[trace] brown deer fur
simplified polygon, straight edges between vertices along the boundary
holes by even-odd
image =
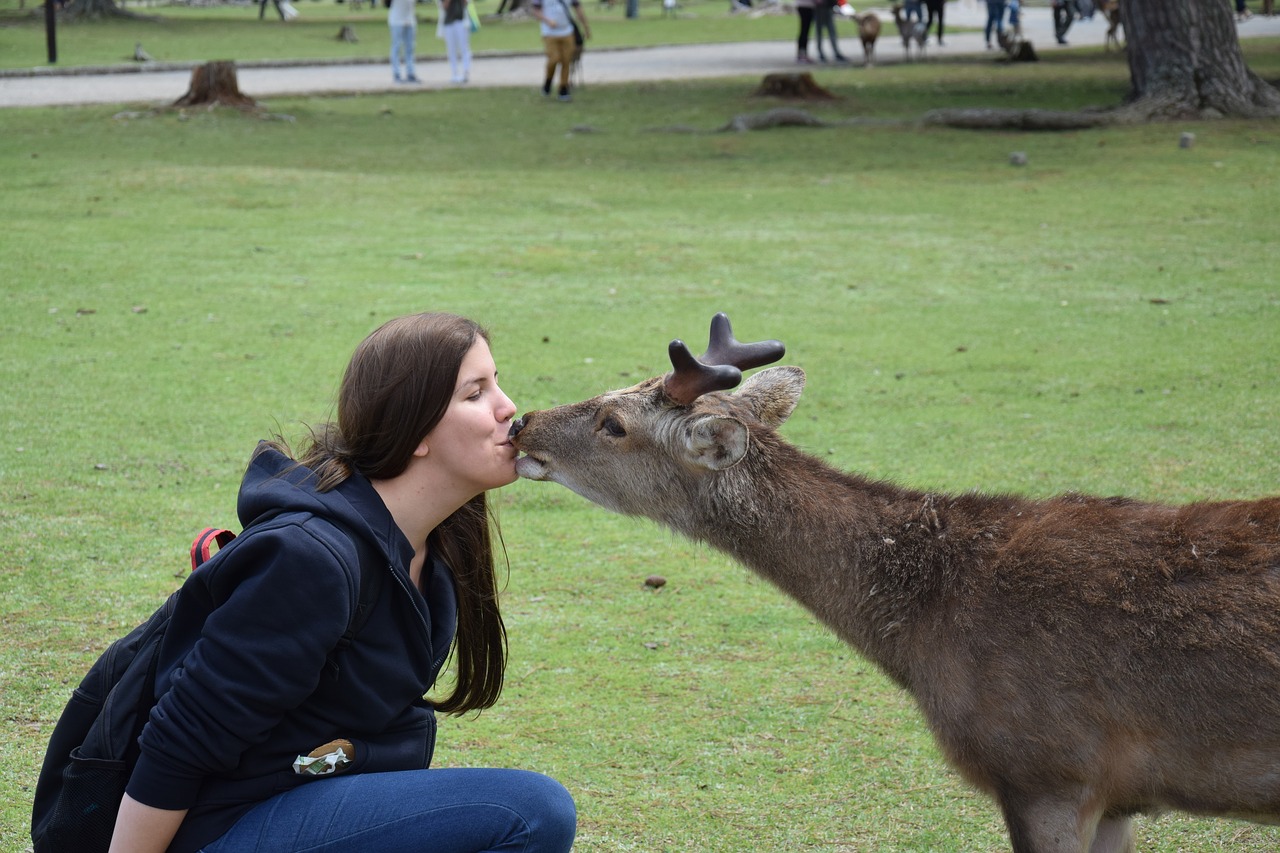
[[[864,52],[865,65],[869,67],[874,63],[875,45],[881,31],[881,21],[877,14],[873,12],[855,16],[859,31],[859,36]]]
[[[949,495],[909,489],[833,469],[787,444],[776,432],[798,403],[805,375],[796,367],[758,371],[736,392],[712,392],[682,406],[665,397],[661,377],[583,402],[528,414],[512,428],[522,477],[559,483],[611,510],[650,518],[725,551],[800,602],[913,695],[947,759],[969,782],[999,801],[1016,853],[1072,853],[1133,850],[1132,814],[1170,809],[1280,823],[1280,498],[1173,506],[1072,494],[1045,500],[982,494]]]
[[[1118,50],[1123,50],[1124,46],[1120,43],[1119,30],[1123,25],[1120,7],[1120,0],[1100,0],[1096,8],[1108,25],[1105,37],[1105,50],[1110,51],[1113,46]]]

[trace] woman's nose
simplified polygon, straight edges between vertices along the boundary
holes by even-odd
[[[500,421],[504,421],[511,420],[515,415],[518,409],[512,400],[504,393],[502,396],[502,402],[497,411]]]

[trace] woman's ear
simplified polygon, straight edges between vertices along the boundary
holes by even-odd
[[[426,439],[424,438],[415,449],[412,456],[422,458],[427,456],[429,451],[428,445]]]

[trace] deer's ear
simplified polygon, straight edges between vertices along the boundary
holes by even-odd
[[[778,427],[788,419],[798,404],[805,382],[805,374],[801,368],[790,366],[780,366],[761,371],[751,376],[733,396],[735,400],[747,406],[762,423],[774,428]]]
[[[721,417],[706,417],[698,420],[691,426],[686,437],[684,450],[686,462],[694,466],[716,471],[726,469],[738,463],[746,454],[749,438],[746,426],[735,418]]]

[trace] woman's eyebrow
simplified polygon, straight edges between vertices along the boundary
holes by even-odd
[[[469,378],[461,379],[458,384],[459,389],[474,385],[483,385],[496,380],[496,371],[492,376],[488,374],[480,374]]]

